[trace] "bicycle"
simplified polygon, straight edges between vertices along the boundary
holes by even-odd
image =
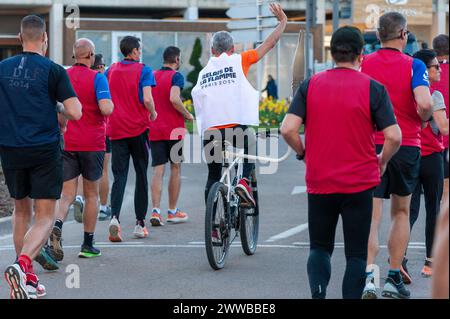
[[[250,185],[256,205],[252,207],[241,207],[239,197],[235,192],[235,188],[237,184],[242,177],[244,159],[255,160],[266,162],[281,162],[289,157],[291,149],[282,157],[277,159],[250,155],[245,155],[243,149],[237,153],[229,151],[232,146],[230,142],[223,140],[222,145],[223,159],[222,166],[225,170],[220,181],[213,184],[208,194],[205,218],[205,245],[209,264],[215,270],[221,270],[224,266],[231,246],[235,239],[240,235],[242,248],[245,254],[250,256],[256,253],[259,231],[259,207],[256,171],[253,169],[250,180]],[[267,137],[280,137],[267,132],[263,134]],[[262,134],[256,133],[257,137]]]

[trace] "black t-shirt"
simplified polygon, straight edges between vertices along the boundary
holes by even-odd
[[[397,124],[396,118],[394,113],[393,106],[386,88],[375,80],[370,80],[370,107],[372,120],[378,131],[381,131],[390,126]],[[288,109],[288,113],[296,115],[302,118],[305,124],[307,113],[307,96],[310,79],[305,79],[301,84],[296,93],[292,103]]]

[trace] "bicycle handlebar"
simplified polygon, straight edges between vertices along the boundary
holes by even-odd
[[[232,156],[235,157],[252,160],[258,160],[262,162],[266,162],[279,163],[286,160],[290,155],[292,151],[293,150],[289,147],[288,146],[288,151],[280,158],[273,158],[260,156],[248,155],[244,154],[242,150],[240,153],[236,153],[228,151],[225,152],[226,157]]]

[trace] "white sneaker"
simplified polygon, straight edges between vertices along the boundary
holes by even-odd
[[[136,224],[133,234],[135,238],[144,238],[148,237],[149,234],[147,228],[142,226],[138,224],[137,226]]]
[[[46,296],[46,290],[45,286],[39,283],[38,282],[37,287],[36,287],[30,284],[27,284],[27,288],[28,294],[30,299],[34,299],[41,298],[45,296]]]
[[[121,231],[121,227],[119,222],[116,217],[113,217],[111,220],[109,227],[109,241],[114,242],[122,242]]]
[[[371,278],[368,278],[367,281],[366,285],[364,288],[362,296],[362,299],[376,299],[378,298],[375,284]]]
[[[7,282],[10,288],[10,299],[29,299],[29,297],[26,282],[27,284],[27,276],[22,270],[19,264],[13,264],[6,269],[4,274]]]

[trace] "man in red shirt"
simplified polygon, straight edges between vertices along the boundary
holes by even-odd
[[[374,207],[369,244],[368,267],[368,281],[363,298],[377,298],[371,269],[378,251],[378,229],[382,214],[383,199],[391,199],[391,207],[392,225],[389,236],[388,245],[390,260],[390,267],[383,291],[383,296],[398,298],[410,298],[410,292],[404,285],[401,270],[406,275],[404,259],[404,254],[408,243],[410,232],[409,217],[411,197],[419,178],[421,151],[421,141],[420,136],[423,122],[428,121],[432,115],[428,76],[425,64],[421,61],[402,53],[407,44],[409,34],[406,18],[398,12],[390,12],[380,16],[379,23],[378,36],[381,42],[381,49],[374,53],[365,56],[360,70],[385,86],[390,96],[399,125],[402,131],[402,144],[399,151],[390,162],[380,184],[374,192]],[[377,132],[375,138],[378,153],[381,151],[384,139],[382,132]]]
[[[149,136],[152,159],[153,175],[151,187],[153,209],[151,219],[152,226],[163,226],[160,210],[160,204],[165,165],[169,160],[171,164],[171,172],[168,191],[169,193],[169,202],[167,222],[176,223],[184,222],[188,220],[188,215],[177,208],[177,203],[181,186],[181,163],[183,159],[182,151],[185,132],[185,119],[192,121],[193,117],[186,109],[183,104],[180,94],[184,86],[184,78],[178,71],[181,65],[180,58],[180,49],[172,46],[165,49],[163,56],[164,64],[162,69],[154,72],[155,79],[158,85],[152,92],[155,103],[155,107],[159,117],[151,123]]]
[[[144,238],[148,236],[148,232],[145,222],[148,206],[148,181],[147,177],[148,159],[148,133],[151,120],[155,120],[157,116],[154,105],[152,94],[152,87],[156,86],[152,69],[140,62],[142,51],[139,38],[127,36],[120,41],[120,49],[125,59],[110,66],[106,73],[108,79],[115,110],[108,122],[107,133],[112,145],[112,169],[114,177],[114,181],[111,192],[111,205],[112,217],[109,229],[109,240],[113,242],[122,242],[120,216],[128,175],[130,157],[132,158],[136,175],[136,182],[134,200],[136,223],[133,235],[137,238]]]
[[[112,102],[106,77],[102,74],[90,69],[95,60],[95,47],[91,40],[82,38],[76,41],[73,47],[75,64],[67,71],[71,82],[83,108],[83,117],[78,121],[69,121],[64,135],[63,168],[63,176],[64,184],[55,222],[50,239],[53,255],[57,261],[61,261],[64,256],[61,241],[63,223],[67,216],[70,204],[75,200],[80,174],[82,178],[85,207],[83,218],[84,228],[84,240],[79,254],[79,258],[88,258],[100,256],[100,251],[93,246],[94,235],[98,211],[99,187],[99,181],[102,176],[104,159],[106,147],[105,143],[106,133],[106,117],[113,112],[114,106]]]
[[[449,109],[449,41],[449,35],[442,34],[433,39],[433,48],[437,54],[437,58],[440,64],[441,68],[441,77],[440,81],[432,84],[432,88],[442,93],[445,102],[447,119],[448,119]],[[445,149],[444,152],[444,187],[442,201],[444,203],[449,201],[449,137],[444,135],[443,140]]]
[[[306,180],[308,196],[308,223],[310,238],[310,252],[307,268],[312,298],[325,298],[331,274],[331,256],[333,252],[336,227],[340,215],[342,215],[347,265],[342,289],[344,298],[361,299],[365,281],[365,271],[367,259],[367,245],[369,237],[371,219],[373,190],[379,183],[389,161],[399,148],[401,139],[401,133],[396,121],[390,99],[384,86],[358,71],[360,67],[364,42],[361,32],[355,27],[342,27],[334,33],[331,42],[331,52],[337,68],[316,74],[302,83],[298,90],[281,127],[281,132],[286,141],[295,151],[299,160],[305,159],[306,167]],[[385,139],[382,153],[377,157],[375,150],[374,133],[376,128],[382,132]],[[303,123],[305,124],[305,149],[298,133]]]

